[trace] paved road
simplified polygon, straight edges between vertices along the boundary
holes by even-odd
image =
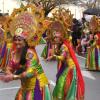
[[[85,86],[86,90],[85,91],[85,100],[100,100],[100,72],[94,72],[90,71],[92,72],[86,71],[86,69],[84,67],[85,63],[85,59],[81,57],[77,56],[80,64],[82,73],[84,77],[85,82]],[[57,65],[56,61],[48,62],[43,60],[40,56],[41,53],[44,46],[45,45],[41,45],[36,48],[36,49],[38,53],[41,63],[46,74],[50,82],[51,86],[51,91],[52,91],[55,85],[56,73],[57,72],[56,67],[56,63]],[[5,83],[0,82],[0,100],[14,100],[14,98],[18,89],[20,86],[20,81],[15,81],[8,83],[9,84]]]

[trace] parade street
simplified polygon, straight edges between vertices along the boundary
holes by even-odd
[[[82,73],[84,77],[85,83],[85,100],[100,100],[100,72],[98,72],[86,71],[85,66],[85,58],[78,56],[77,57],[78,59],[80,64]],[[36,49],[40,58],[41,63],[46,74],[49,80],[51,88],[51,92],[52,92],[56,82],[55,83],[56,77],[56,72],[57,72],[56,68],[57,70],[56,63],[57,65],[56,61],[48,62],[44,60],[40,57],[40,55],[44,46],[45,45],[38,45],[40,46],[36,47]],[[20,86],[20,81],[14,81],[12,82],[6,83],[0,82],[0,100],[14,100],[14,98],[18,89]]]

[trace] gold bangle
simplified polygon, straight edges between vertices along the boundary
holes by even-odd
[[[54,59],[57,59],[58,58],[57,55],[54,55]]]
[[[13,81],[14,80],[20,79],[20,76],[18,75],[14,75],[13,77]]]

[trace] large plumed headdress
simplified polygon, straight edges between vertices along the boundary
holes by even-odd
[[[70,31],[71,31],[72,22],[73,18],[73,16],[69,10],[70,9],[61,8],[57,10],[56,10],[54,14],[53,12],[53,15],[54,21],[58,21],[63,24],[63,27],[66,32],[66,33]]]
[[[44,17],[44,13],[43,9],[40,9],[34,5],[30,4],[31,5],[24,6],[23,8],[15,9],[14,10],[10,17],[11,19],[10,23],[9,24],[9,30],[12,36],[13,36],[17,35],[22,37],[27,41],[29,46],[34,46],[38,44],[41,38],[42,34],[43,33],[45,29],[43,25]]]
[[[50,30],[49,33],[50,35],[51,33],[51,36],[52,39],[54,34],[52,34],[53,33],[55,32],[50,32],[51,31],[56,30],[61,32],[64,39],[65,38],[69,39],[70,38],[68,33],[72,32],[71,31],[72,23],[73,16],[69,10],[67,8],[67,10],[63,8],[59,8],[61,9],[56,10],[54,14],[53,12],[53,16],[52,21],[49,26],[49,30]]]
[[[90,29],[92,33],[98,32],[99,31],[100,33],[100,18],[96,16],[93,16],[90,21],[89,26]]]

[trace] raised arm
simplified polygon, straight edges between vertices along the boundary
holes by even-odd
[[[54,55],[54,57],[58,60],[64,61],[67,57],[68,52],[68,48],[64,45],[62,45],[61,50],[61,51],[60,55]]]

